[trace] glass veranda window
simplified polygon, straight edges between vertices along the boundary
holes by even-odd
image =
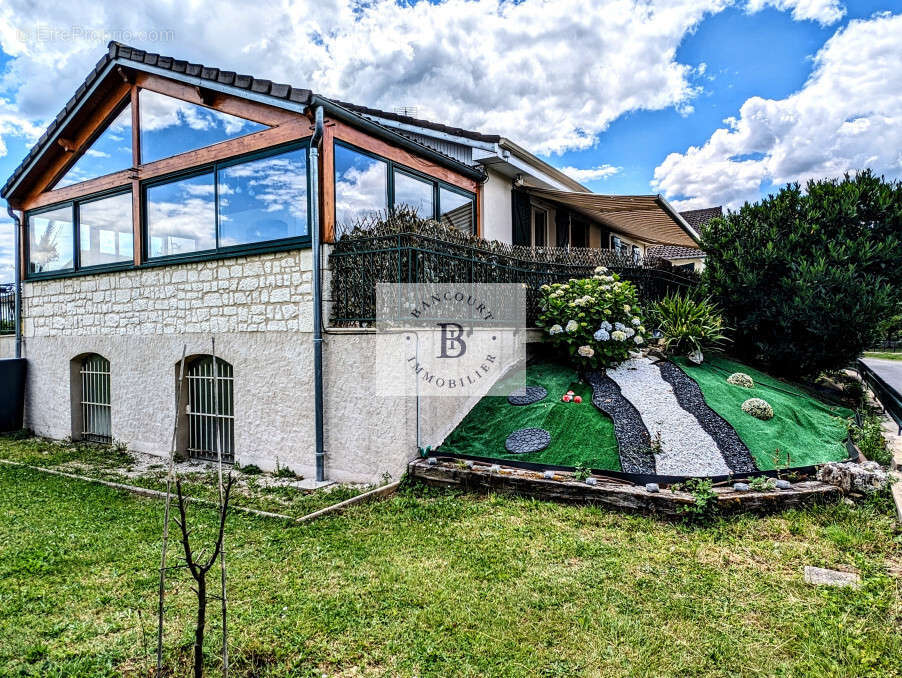
[[[132,194],[128,192],[93,200],[78,203],[79,259],[80,268],[121,263],[132,261],[134,256],[132,218]]]
[[[124,108],[52,188],[56,189],[129,168],[133,166],[132,141],[131,105],[127,104]]]
[[[405,206],[412,208],[419,217],[426,219],[434,219],[434,203],[433,182],[428,182],[396,170],[393,175],[394,179],[394,208]]]
[[[443,187],[439,187],[440,221],[447,225],[469,233],[474,233],[474,198]]]
[[[28,273],[35,274],[74,269],[74,207],[72,204],[28,216],[28,244],[29,254]]]
[[[387,208],[388,180],[388,163],[379,159],[339,144],[334,144],[336,222],[337,236],[347,232],[358,222],[385,212]]]
[[[150,258],[191,254],[216,248],[215,176],[211,171],[199,175],[147,187],[145,203],[149,252]]]

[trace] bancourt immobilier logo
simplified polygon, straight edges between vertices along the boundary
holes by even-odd
[[[376,366],[379,394],[384,396],[465,397],[488,395],[505,395],[525,385],[526,334],[526,288],[521,284],[499,283],[439,283],[389,284],[377,284],[376,323]]]

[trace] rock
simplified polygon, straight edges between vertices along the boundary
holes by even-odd
[[[466,460],[465,463],[466,467],[471,469],[474,468],[475,463],[471,460]]]
[[[646,491],[650,493],[657,493],[661,490],[660,489],[659,485],[656,483],[647,483],[645,486]]]
[[[841,462],[829,462],[818,469],[817,476],[818,480],[837,486],[844,492],[858,492],[869,494],[888,487],[889,481],[887,473],[877,462],[869,461],[863,463]]]
[[[690,362],[697,365],[702,364],[704,360],[704,356],[702,351],[697,350],[688,354],[688,358]]]
[[[585,479],[585,483],[588,485],[597,485],[598,480],[594,477],[589,477]]]
[[[500,465],[496,464],[492,465],[491,465],[489,469],[490,473],[495,473],[500,472]]]
[[[525,389],[517,389],[508,396],[508,401],[511,405],[520,406],[532,404],[543,400],[547,395],[547,391],[544,387],[538,386],[526,386]]]
[[[837,571],[829,569],[810,566],[805,566],[804,571],[804,581],[809,584],[842,587],[851,587],[858,588],[860,585],[860,577],[857,573]]]
[[[746,483],[741,482],[737,482],[733,484],[733,489],[736,491],[746,492],[750,490],[750,485]]]
[[[546,470],[545,472],[544,470],[543,477],[546,479],[554,479],[555,475],[554,471],[550,470]]]
[[[784,479],[777,479],[775,482],[776,489],[785,490],[791,489],[791,483]]]
[[[429,457],[427,460],[427,464],[431,466],[435,466],[438,462],[437,458],[433,457]]]
[[[507,451],[512,454],[522,454],[540,451],[546,448],[551,443],[551,436],[549,432],[540,428],[524,428],[513,432],[506,440],[505,446]]]

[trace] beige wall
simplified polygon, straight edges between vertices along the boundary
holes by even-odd
[[[483,225],[482,238],[489,240],[496,240],[510,244],[512,240],[512,216],[511,197],[512,183],[510,179],[494,170],[487,168],[488,179],[483,186]]]
[[[0,359],[7,359],[15,357],[15,335],[0,335]]]

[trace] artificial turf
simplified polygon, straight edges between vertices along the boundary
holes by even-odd
[[[826,404],[801,389],[785,383],[747,366],[718,355],[707,355],[703,365],[693,365],[684,358],[676,358],[675,362],[698,384],[708,405],[732,426],[750,451],[761,470],[773,470],[777,468],[798,467],[846,459],[848,455],[844,442],[847,436],[847,422],[854,413],[846,408]],[[758,420],[742,411],[741,406],[744,401],[753,397],[762,398],[773,407],[774,417],[767,421]],[[749,389],[727,383],[726,379],[732,372],[745,372],[756,382],[754,388]]]
[[[543,386],[548,392],[548,396],[540,402],[523,406],[512,406],[504,396],[486,396],[479,401],[436,452],[447,454],[457,454],[562,466],[581,466],[602,470],[621,470],[617,444],[611,420],[592,404],[592,390],[586,383],[580,383],[574,368],[554,363],[541,363],[527,367],[527,385]],[[517,429],[532,427],[543,428],[551,434],[551,443],[544,451],[526,454],[508,454],[505,448],[506,438]],[[560,398],[569,390],[582,397],[582,403],[563,403]]]

